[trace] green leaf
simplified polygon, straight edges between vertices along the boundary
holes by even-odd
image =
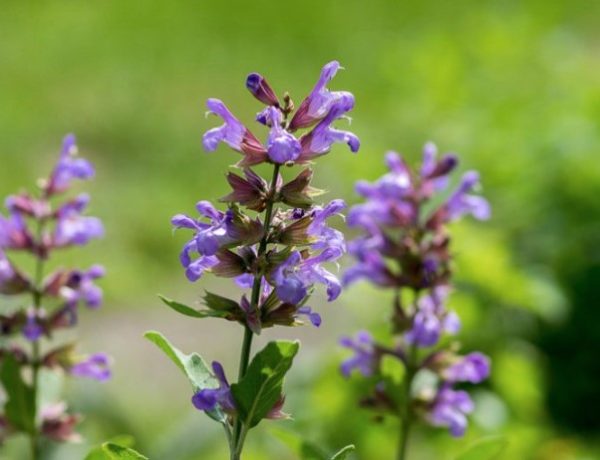
[[[143,336],[156,345],[167,355],[188,378],[195,392],[205,389],[217,388],[219,384],[218,380],[214,377],[207,364],[199,354],[193,353],[187,355],[175,347],[160,333],[156,331],[148,331]],[[221,423],[225,423],[225,415],[218,409],[205,412],[209,417]]]
[[[274,341],[268,343],[265,348],[256,354],[251,363],[245,376],[237,383],[231,385],[231,390],[242,421],[250,428],[255,426],[265,417],[282,395],[283,382],[285,375],[292,365],[293,359],[299,349],[299,341]]]
[[[504,450],[508,443],[504,436],[491,436],[487,437],[481,438],[470,445],[468,449],[457,457],[456,460],[495,460]]]
[[[347,459],[350,454],[355,451],[355,446],[353,445],[347,445],[332,456],[330,460],[343,460]]]
[[[88,453],[84,460],[112,460],[108,453],[104,450],[103,445],[94,448]],[[109,443],[114,444],[127,448],[131,448],[134,444],[134,438],[129,435],[119,435],[110,439]]]
[[[0,379],[5,391],[7,400],[4,408],[5,414],[11,425],[18,430],[31,433],[35,430],[35,419],[36,405],[35,394],[32,388],[23,381],[21,374],[21,367],[12,355],[8,354],[4,357],[0,373]]]
[[[159,298],[168,306],[175,311],[183,315],[190,317],[198,318],[215,317],[220,317],[224,314],[215,314],[215,312],[198,310],[165,297],[159,294]]]
[[[203,299],[206,306],[213,310],[227,312],[236,312],[241,310],[239,304],[235,301],[207,291],[206,290]]]
[[[126,447],[110,442],[107,442],[102,445],[102,449],[107,455],[109,460],[148,460],[148,457],[142,455],[136,451],[130,448]]]
[[[154,331],[148,331],[143,335],[149,340],[159,347],[177,366],[189,379],[195,392],[207,388],[217,388],[219,384],[214,377],[207,364],[199,354],[195,353],[187,355],[172,345],[161,333]]]

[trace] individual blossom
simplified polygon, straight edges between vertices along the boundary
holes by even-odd
[[[277,164],[284,164],[295,161],[300,154],[301,148],[300,142],[290,133],[282,127],[282,114],[275,106],[268,109],[269,124],[271,128],[267,143],[267,147],[268,155],[271,161]]]
[[[468,423],[466,416],[474,410],[474,405],[469,395],[466,391],[452,389],[449,385],[444,385],[438,392],[432,404],[427,415],[427,420],[434,426],[448,427],[450,434],[455,437],[463,436]]]
[[[102,289],[96,285],[96,280],[105,276],[105,269],[100,265],[94,265],[87,270],[75,270],[70,272],[66,278],[65,283],[59,290],[59,295],[65,300],[67,305],[75,306],[81,301],[91,308],[97,308],[102,304],[103,294]]]
[[[430,347],[437,344],[442,334],[445,332],[449,334],[456,334],[460,328],[460,320],[454,312],[448,311],[444,308],[443,303],[447,295],[447,289],[441,288],[437,288],[429,295],[424,296],[419,299],[416,312],[414,313],[412,327],[406,332],[405,337],[407,343],[422,347]]]
[[[356,334],[354,339],[347,337],[343,337],[339,340],[340,345],[353,351],[354,355],[342,362],[341,367],[341,371],[346,377],[350,376],[351,372],[355,369],[359,371],[362,375],[367,377],[373,375],[377,362],[377,353],[373,338],[368,331],[361,331]]]
[[[77,377],[83,377],[88,378],[102,382],[109,380],[111,377],[111,371],[109,367],[110,361],[108,357],[105,353],[95,353],[81,360],[70,366],[69,371],[70,374]]]
[[[64,247],[74,245],[84,245],[93,239],[104,237],[104,229],[101,222],[98,218],[81,215],[89,201],[89,195],[83,194],[76,199],[63,205],[56,213],[56,225],[52,240],[52,247]]]
[[[342,99],[355,101],[352,94],[344,91],[334,92],[329,91],[326,86],[334,77],[341,67],[338,61],[332,61],[324,66],[318,81],[312,91],[302,102],[295,114],[290,123],[290,129],[293,130],[309,127],[326,117],[335,103]]]
[[[196,392],[192,398],[192,403],[198,410],[205,411],[213,411],[217,407],[226,412],[235,412],[235,406],[231,392],[230,386],[225,375],[222,365],[216,361],[212,363],[213,373],[217,380],[219,386],[216,388],[208,388]]]
[[[323,267],[322,263],[334,261],[341,256],[335,249],[331,250],[327,249],[318,255],[304,259],[300,252],[296,251],[291,254],[289,258],[277,267],[272,274],[272,278],[277,296],[283,301],[294,304],[298,304],[307,296],[310,289],[315,283],[320,283],[326,286],[328,300],[331,301],[335,300],[341,292],[341,285],[337,277]]]
[[[94,169],[90,162],[77,156],[78,152],[75,136],[70,134],[64,138],[61,152],[59,160],[54,168],[46,185],[46,194],[51,195],[66,191],[71,185],[72,181],[76,179],[83,180],[87,180],[93,178],[95,173]]]
[[[205,133],[202,140],[205,150],[210,152],[215,150],[220,142],[224,142],[233,149],[244,155],[243,165],[248,166],[266,161],[267,155],[267,150],[260,142],[229,110],[222,101],[215,99],[209,99],[206,104],[210,112],[222,118],[225,123],[221,126],[210,130]]]
[[[449,382],[469,382],[475,384],[482,382],[489,377],[490,371],[490,359],[484,354],[477,352],[473,352],[461,357],[459,357],[457,362],[456,362],[445,369],[442,374],[444,379]]]

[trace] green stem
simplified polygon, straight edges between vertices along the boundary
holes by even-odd
[[[39,383],[40,357],[40,345],[39,339],[32,342],[32,388],[34,404],[34,419],[33,430],[30,435],[30,440],[32,460],[38,460],[40,457],[39,432],[37,424],[37,407]],[[34,285],[32,293],[33,306],[37,315],[37,311],[41,308],[42,292],[42,285],[44,269],[44,260],[42,256],[38,254],[36,260],[34,281]],[[40,244],[43,236],[44,222],[39,220],[37,230],[37,240]]]
[[[410,432],[412,424],[411,393],[411,389],[414,377],[416,373],[416,346],[412,345],[409,349],[406,365],[406,373],[403,384],[402,405],[400,409],[400,432],[397,456],[397,460],[405,460],[407,455]]]
[[[280,165],[276,164],[274,167],[265,213],[264,226],[264,232],[257,251],[257,258],[260,260],[266,252],[268,243],[268,238],[272,219],[275,200],[277,180],[279,175]],[[249,363],[253,336],[252,330],[247,326],[245,326],[239,365],[238,380],[239,382],[246,374]],[[239,460],[242,452],[247,430],[243,426],[243,422],[237,417],[234,426],[232,447],[231,452],[231,460]],[[259,307],[260,294],[262,289],[262,273],[258,273],[254,279],[251,295],[251,310],[257,311]]]

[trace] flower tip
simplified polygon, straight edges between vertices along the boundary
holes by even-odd
[[[478,172],[473,170],[469,171],[468,171],[464,174],[462,178],[462,182],[464,187],[470,189],[474,187],[479,184],[480,176]]]
[[[76,139],[75,135],[71,133],[69,133],[63,138],[62,149],[62,150],[63,155],[73,155],[77,152]]]
[[[427,141],[423,147],[423,151],[424,155],[430,155],[434,156],[436,155],[438,150],[436,145],[435,143],[431,141]]]
[[[326,80],[330,80],[334,77],[338,70],[342,68],[340,64],[336,59],[325,64],[322,69],[322,75]]]
[[[263,78],[260,74],[256,73],[251,73],[247,76],[246,81],[246,85],[247,89],[254,93],[257,91]]]

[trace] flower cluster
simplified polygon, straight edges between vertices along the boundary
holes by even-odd
[[[77,325],[79,306],[84,305],[92,309],[99,307],[102,301],[102,291],[94,282],[104,275],[104,269],[97,264],[85,270],[60,268],[45,276],[44,265],[54,250],[83,245],[93,239],[103,237],[103,226],[99,219],[84,214],[91,198],[85,194],[60,199],[62,195],[69,190],[75,180],[86,180],[94,177],[94,169],[88,161],[78,157],[74,136],[68,135],[64,140],[60,156],[49,177],[39,182],[39,192],[35,196],[25,193],[10,196],[5,200],[6,215],[0,213],[0,294],[7,296],[20,296],[26,299],[18,303],[24,307],[9,310],[0,315],[0,332],[4,344],[0,349],[0,360],[4,373],[14,366],[18,380],[23,386],[28,385],[20,379],[21,367],[31,367],[33,378],[31,389],[35,395],[38,385],[38,373],[41,368],[60,369],[71,375],[103,381],[110,377],[108,358],[105,354],[79,355],[72,344],[41,350],[41,339],[52,340],[57,330]],[[30,417],[33,424],[37,424],[36,419],[42,419],[41,425],[28,429],[60,442],[77,438],[73,430],[78,417],[66,413],[65,405],[61,403],[51,407],[42,408],[38,417],[34,404],[32,414],[20,414],[23,418]],[[10,256],[11,251],[29,253],[35,261],[35,271],[30,275],[20,269]],[[22,429],[22,420],[15,424],[8,411],[2,418],[6,431]],[[20,335],[31,343],[31,353],[25,347],[5,340]],[[10,399],[12,389],[5,388]]]
[[[392,347],[377,343],[368,332],[362,331],[355,338],[343,337],[341,344],[355,353],[342,364],[342,371],[347,377],[355,369],[375,381],[374,393],[363,401],[365,405],[400,416],[403,423],[409,423],[414,414],[436,426],[447,426],[453,436],[463,435],[467,425],[466,415],[473,410],[473,403],[465,391],[456,389],[455,385],[465,382],[478,383],[487,378],[490,370],[490,360],[479,352],[461,356],[441,338],[456,334],[460,328],[460,321],[456,313],[445,306],[451,287],[451,264],[450,239],[446,224],[468,214],[482,220],[490,217],[489,205],[485,199],[473,193],[479,181],[479,175],[474,170],[464,174],[458,187],[436,207],[430,206],[448,185],[450,174],[459,163],[455,155],[447,154],[437,158],[437,148],[429,142],[424,149],[421,169],[416,172],[409,169],[401,156],[393,152],[387,154],[386,161],[389,172],[374,183],[358,182],[355,190],[366,202],[355,206],[349,211],[348,224],[361,230],[362,235],[349,244],[349,252],[356,258],[356,264],[346,271],[344,278],[346,284],[365,279],[378,286],[390,288],[395,292],[391,323],[396,342]],[[405,369],[404,383],[397,386],[383,375],[381,364],[385,355],[399,359]],[[435,376],[436,386],[415,387],[413,379],[419,372],[429,372]]]
[[[238,298],[232,299],[208,292],[204,297],[205,309],[199,310],[165,299],[166,303],[178,312],[195,317],[216,317],[238,322],[244,326],[245,332],[239,377],[244,377],[249,357],[252,334],[259,334],[265,328],[276,326],[297,326],[307,320],[318,328],[322,317],[307,304],[316,285],[324,285],[328,301],[334,301],[341,293],[341,283],[326,265],[335,263],[347,251],[342,233],[329,225],[330,219],[340,215],[346,204],[341,199],[320,205],[314,199],[323,192],[310,186],[314,171],[308,166],[286,182],[281,168],[306,164],[329,151],[334,143],[346,143],[352,152],[358,151],[360,143],[353,133],[336,129],[332,125],[347,114],[354,106],[354,95],[343,91],[331,91],[326,87],[341,67],[335,60],[324,66],[317,84],[296,110],[289,93],[279,98],[262,75],[253,72],[247,77],[246,85],[251,94],[265,106],[256,116],[257,123],[268,127],[268,136],[264,144],[232,114],[221,100],[208,99],[209,112],[223,118],[224,124],[206,132],[201,140],[206,151],[214,151],[221,141],[244,156],[237,164],[242,173],[228,172],[227,179],[232,191],[219,200],[227,205],[223,211],[206,200],[196,203],[197,216],[178,214],[172,218],[172,226],[192,232],[191,238],[184,246],[180,254],[180,260],[188,280],[195,282],[207,273],[232,279],[242,291]],[[195,407],[210,414],[227,413],[232,430],[233,442],[240,450],[244,440],[239,433],[238,409],[221,364],[216,362],[211,366],[215,386],[197,389],[192,400]],[[264,418],[282,418],[283,395],[280,395]],[[272,169],[271,179],[263,179],[252,167],[262,163],[270,164]]]

